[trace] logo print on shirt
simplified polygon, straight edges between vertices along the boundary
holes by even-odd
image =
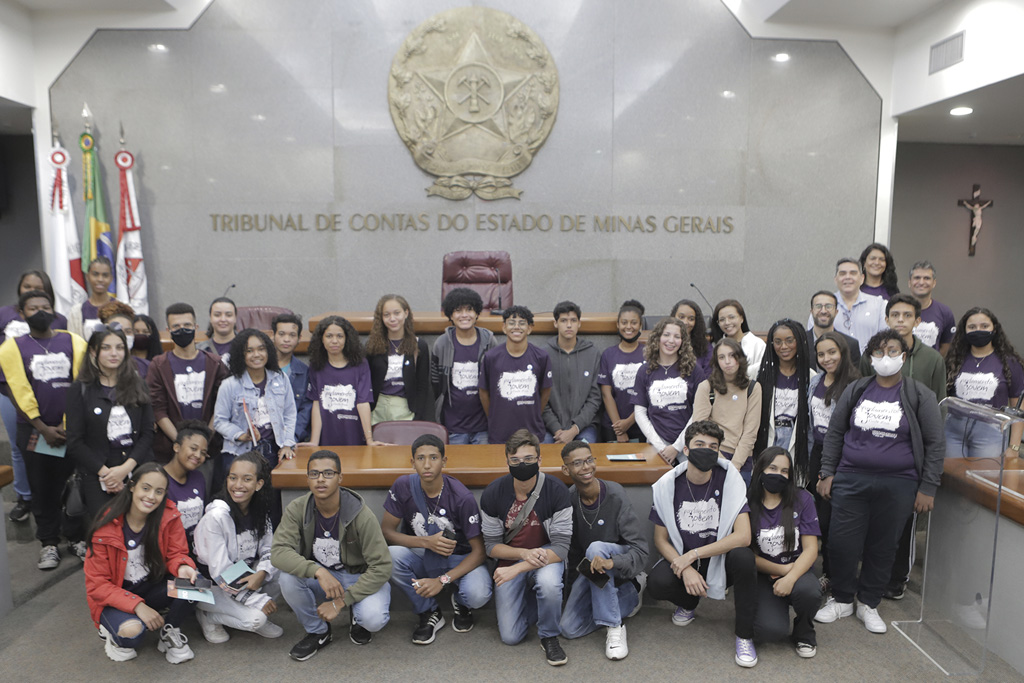
[[[898,402],[876,402],[864,399],[856,408],[854,414],[854,426],[865,431],[878,430],[893,432],[897,431],[900,421],[903,416],[902,408]]]
[[[356,403],[356,391],[353,385],[347,384],[341,385],[329,385],[322,388],[320,398],[321,407],[328,412],[351,411],[355,409]]]
[[[385,381],[402,379],[403,363],[404,359],[404,355],[388,355],[388,368],[385,377]]]
[[[532,398],[536,395],[537,381],[537,377],[529,370],[512,372],[503,372],[498,382],[499,395],[506,400],[514,400],[522,398]]]
[[[181,516],[182,523],[185,529],[190,529],[197,525],[203,513],[203,500],[198,497],[189,498],[183,501],[177,502],[177,508]],[[193,493],[198,493],[195,489]]]
[[[195,403],[201,403],[203,398],[203,390],[206,372],[193,372],[190,366],[187,374],[176,374],[174,378],[174,387],[178,402],[183,405],[189,405]]]
[[[677,377],[663,380],[657,380],[652,383],[649,392],[649,399],[652,406],[665,409],[671,406],[686,407],[688,385],[685,379]]]
[[[454,362],[452,370],[452,382],[454,387],[460,390],[476,389],[478,385],[478,363],[474,361],[472,362]]]
[[[770,528],[760,530],[758,536],[758,545],[764,555],[775,558],[782,557],[785,551],[785,532],[781,524]],[[795,546],[794,552],[799,552],[800,547],[799,536],[799,532],[794,532]],[[798,516],[794,510],[794,517]]]
[[[32,357],[29,366],[32,376],[36,381],[50,383],[56,380],[65,380],[70,379],[72,365],[69,357],[64,352],[59,353],[39,354]]]
[[[717,501],[713,498],[705,501],[684,501],[677,510],[677,522],[681,531],[705,537],[701,532],[711,532],[716,535],[719,518],[719,506]]]
[[[776,388],[774,394],[775,401],[774,412],[775,416],[785,416],[794,417],[797,415],[798,393],[798,389],[780,389]]]
[[[835,406],[835,402],[828,406],[825,405],[824,398],[818,397],[811,397],[811,408],[814,426],[821,429],[827,429],[833,410]]]
[[[620,391],[632,389],[634,387],[636,375],[642,365],[642,361],[637,363],[617,364],[612,371],[612,378],[613,386]]]
[[[958,376],[955,383],[957,397],[967,401],[990,401],[994,396],[999,380],[994,373],[963,373]]]
[[[317,538],[314,543],[313,548],[314,559],[323,566],[329,568],[334,568],[341,565],[339,545],[338,541],[332,538],[329,537],[325,538]]]
[[[130,419],[124,407],[117,405],[111,408],[107,425],[107,437],[109,442],[114,443],[120,443],[125,437],[130,436],[132,431]]]
[[[913,334],[919,338],[926,346],[934,346],[939,338],[939,329],[936,323],[929,321],[921,321],[913,330]]]

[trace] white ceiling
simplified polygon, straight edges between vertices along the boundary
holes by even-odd
[[[167,0],[16,0],[14,1],[32,11],[61,10],[98,11],[166,11],[174,8]]]
[[[772,23],[780,23],[831,26],[840,26],[869,29],[894,29],[924,12],[942,3],[946,0],[787,0],[766,20]],[[752,0],[757,3],[765,0]]]
[[[1019,76],[903,114],[898,120],[898,142],[928,142],[962,144],[1024,145],[1024,118],[1021,114],[1021,105],[1024,101],[1024,76]],[[971,107],[975,112],[967,116],[955,117],[949,114],[950,109],[961,106]]]

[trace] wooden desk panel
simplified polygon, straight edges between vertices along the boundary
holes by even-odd
[[[984,485],[967,476],[968,470],[998,470],[998,463],[990,459],[978,459],[952,458],[944,460],[944,471],[942,479],[942,487],[947,488],[986,507],[994,512],[996,508],[997,497],[995,488]],[[1006,459],[1003,481],[1004,490],[1009,489],[1024,495],[1024,477],[1019,476],[1024,473],[1024,462],[1019,458]],[[1004,493],[1001,500],[1000,512],[1002,516],[1024,525],[1024,503],[1012,496]]]
[[[581,334],[608,334],[613,335],[617,333],[617,313],[583,314],[580,331]],[[323,318],[330,315],[339,315],[349,320],[360,334],[368,334],[372,326],[374,312],[358,311],[324,313],[310,318],[308,329],[312,332]],[[414,312],[415,331],[420,334],[440,334],[451,324],[442,312]],[[534,312],[534,334],[555,334],[554,323],[551,312]],[[502,333],[503,321],[501,316],[494,316],[485,311],[478,320],[476,325],[496,333]]]
[[[399,476],[412,472],[410,446],[371,447],[367,446],[337,446],[321,448],[303,446],[298,448],[296,459],[281,462],[272,474],[273,487],[280,489],[307,489],[306,467],[310,454],[316,450],[329,450],[339,455],[343,474],[343,486],[354,488],[389,488]],[[651,485],[669,468],[649,445],[631,443],[626,444],[592,444],[592,451],[597,460],[598,476],[625,485]],[[450,445],[446,447],[447,465],[444,472],[455,477],[467,486],[482,487],[508,472],[503,445]],[[546,474],[557,476],[569,485],[571,481],[561,473],[561,444],[541,445],[541,468]],[[645,453],[648,460],[633,462],[611,462],[606,459],[608,454],[636,453]]]

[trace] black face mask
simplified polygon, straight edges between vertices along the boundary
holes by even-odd
[[[633,337],[626,337],[619,333],[620,339],[626,343],[631,344],[635,342],[641,337],[642,331],[638,331]]]
[[[148,350],[150,343],[150,334],[138,334],[134,336],[134,340],[132,345],[132,349],[141,350]]]
[[[709,448],[695,448],[688,451],[687,459],[696,469],[702,472],[708,472],[714,467],[718,460],[719,452]]]
[[[180,328],[179,329],[171,331],[170,335],[173,342],[179,347],[184,348],[189,346],[194,341],[195,335],[195,329]]]
[[[789,481],[785,476],[775,473],[763,473],[761,477],[761,482],[764,489],[769,492],[775,494],[781,493],[786,487]]]
[[[518,465],[509,465],[509,472],[514,478],[520,481],[527,481],[536,476],[539,472],[539,462],[537,462],[532,464],[522,463]]]
[[[55,319],[55,314],[44,310],[40,310],[27,318],[25,320],[31,329],[37,332],[44,332],[48,330]]]
[[[979,348],[988,345],[992,340],[995,332],[988,330],[977,330],[965,333],[965,337],[969,344],[973,347]]]

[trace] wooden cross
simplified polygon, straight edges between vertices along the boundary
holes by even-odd
[[[983,210],[993,205],[993,200],[988,200],[980,198],[981,192],[981,186],[977,184],[973,185],[972,198],[958,200],[957,205],[966,208],[972,212],[969,237],[969,256],[974,256],[976,244],[982,225],[982,214]]]

